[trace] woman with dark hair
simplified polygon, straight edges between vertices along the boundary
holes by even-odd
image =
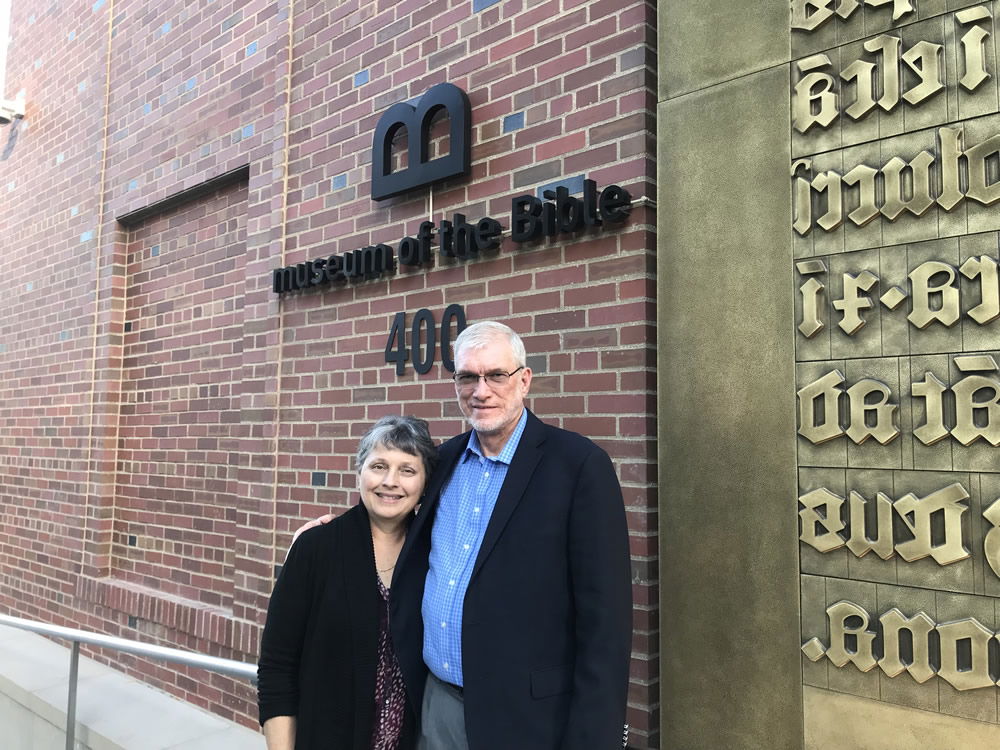
[[[388,623],[388,600],[394,567],[416,506],[438,455],[425,421],[410,417],[390,416],[379,419],[360,441],[356,459],[361,502],[332,522],[307,529],[292,546],[273,592],[262,637],[258,673],[258,705],[268,750],[406,750],[415,744],[414,721],[392,645]]]

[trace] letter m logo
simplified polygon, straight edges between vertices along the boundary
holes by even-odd
[[[428,89],[420,99],[416,107],[404,102],[394,104],[379,119],[373,136],[371,196],[373,200],[382,200],[415,188],[428,185],[469,172],[471,160],[470,129],[470,103],[464,91],[449,83],[440,83]],[[450,124],[450,150],[448,154],[429,160],[430,125],[435,114],[441,108],[447,112]],[[407,167],[396,172],[391,172],[391,154],[393,138],[402,127],[406,129],[408,138]]]

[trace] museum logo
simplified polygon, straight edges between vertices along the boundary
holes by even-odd
[[[375,201],[470,172],[470,103],[465,93],[453,84],[443,83],[429,88],[416,106],[400,102],[389,108],[377,123],[373,139],[371,195]],[[470,259],[499,246],[504,229],[500,221],[490,216],[469,220],[463,213],[455,213],[447,220],[422,222],[414,236],[403,237],[396,246],[381,243],[349,251],[329,254],[272,271],[272,289],[277,295],[350,280],[371,279],[396,271],[399,266],[414,268],[431,263],[435,242],[442,258]],[[600,190],[594,180],[582,179],[582,198],[571,194],[570,189],[561,183],[540,191],[542,196],[522,195],[511,198],[510,239],[516,243],[526,243],[625,222],[633,205],[629,192],[618,185],[609,185]],[[448,113],[450,124],[450,153],[429,160],[429,131],[434,114],[442,108]],[[407,167],[390,174],[393,136],[403,127],[409,133]]]
[[[469,99],[463,90],[450,83],[440,83],[428,89],[416,106],[403,102],[395,103],[379,119],[373,136],[371,194],[372,200],[383,200],[418,187],[426,186],[457,176],[469,174],[471,162],[471,140],[470,135],[471,115]],[[442,109],[448,114],[450,153],[433,159],[429,158],[431,125],[435,114]],[[401,129],[405,129],[408,137],[407,164],[405,168],[392,172],[392,145],[394,137]]]

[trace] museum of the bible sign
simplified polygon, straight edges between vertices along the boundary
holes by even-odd
[[[797,461],[803,683],[808,686],[996,724],[1000,665],[1000,130],[996,21],[1000,5],[949,0],[793,0],[791,7],[793,58],[790,66],[791,210],[789,222],[794,258],[788,274],[795,307]]]

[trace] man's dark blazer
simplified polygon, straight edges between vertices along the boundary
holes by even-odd
[[[466,726],[470,750],[610,750],[621,747],[626,708],[632,627],[630,566],[626,517],[619,483],[608,454],[586,438],[542,423],[530,413],[484,536],[464,602],[462,640]],[[441,445],[439,466],[428,482],[422,507],[413,522],[397,566],[390,600],[392,633],[408,690],[418,717],[427,671],[422,658],[423,627],[421,605],[431,543],[431,530],[442,486],[469,442],[468,432]]]

